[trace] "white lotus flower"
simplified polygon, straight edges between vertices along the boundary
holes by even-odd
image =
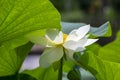
[[[45,42],[44,45],[45,46],[47,47],[43,54],[41,55],[40,60],[40,66],[46,67],[50,65],[56,61],[58,61],[62,58],[64,54],[64,50],[67,52],[65,52],[66,54],[65,55],[69,57],[73,57],[73,53],[76,52],[82,51],[86,48],[85,47],[97,41],[99,39],[88,39],[87,33],[88,33],[90,29],[90,25],[85,25],[87,26],[80,27],[79,29],[75,29],[71,31],[68,35],[63,33],[62,31],[54,30],[48,30],[46,34],[44,39],[42,40]],[[38,44],[41,44],[41,42],[39,43],[38,41]]]

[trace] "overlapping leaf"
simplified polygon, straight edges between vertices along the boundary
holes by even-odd
[[[79,58],[81,58],[79,62],[78,60],[79,63],[87,67],[88,70],[95,76],[97,80],[119,80],[120,79],[119,74],[120,76],[120,64],[118,63],[116,63],[108,61],[103,60],[91,52],[88,52],[81,57]]]
[[[1,43],[7,40],[23,35],[28,33],[29,32],[36,30],[50,28],[58,28],[60,27],[59,22],[60,22],[60,18],[59,14],[53,6],[48,0],[0,0],[0,43]]]
[[[38,80],[57,80],[58,74],[57,73],[59,72],[55,71],[54,70],[52,67],[47,67],[49,68],[37,68],[33,70],[24,71],[24,74],[27,74],[37,79]]]
[[[22,63],[29,52],[33,44],[29,43],[28,40],[26,40],[24,36],[29,33],[33,31],[46,29],[49,28],[60,28],[60,16],[56,9],[53,6],[48,0],[0,0],[0,76],[4,76],[11,75],[18,73],[19,70],[22,64]],[[42,33],[42,35],[44,34],[43,32],[39,32],[40,36]],[[32,35],[32,33],[28,35]]]
[[[111,31],[111,27],[109,22],[107,22],[105,23],[99,27],[97,28],[95,27],[91,27],[90,32],[91,34],[98,37],[102,36],[106,37],[111,36],[112,32]],[[61,22],[63,32],[67,33],[67,34],[73,30],[74,29],[76,29],[87,24],[83,23],[71,23],[65,22]]]
[[[27,44],[26,44],[17,48],[16,49],[16,50],[11,48],[10,45],[5,46],[7,45],[2,45],[0,48],[0,76],[3,76],[12,75],[19,72],[16,71],[20,71],[19,70],[23,61],[27,55],[30,50],[32,46],[32,45],[33,44],[29,43]]]
[[[120,52],[119,54],[120,50],[120,32],[118,32],[117,36],[115,40],[115,41],[112,42],[108,44],[103,47],[101,47],[101,48],[98,55],[103,59],[106,60],[115,62],[120,63]]]
[[[120,52],[119,48],[120,44],[119,45],[120,41],[119,43],[120,39],[119,40],[120,35],[120,32],[118,32],[117,37],[113,42],[108,44],[103,47],[99,47],[99,48],[96,52],[96,49],[95,51],[93,46],[93,49],[91,45],[91,48],[89,48],[87,49],[92,51],[89,51],[83,55],[78,57],[80,58],[78,59],[76,60],[78,61],[80,65],[82,65],[93,74],[94,74],[94,75],[97,79],[98,80],[118,80],[120,79],[119,74],[120,76],[120,61],[119,50]],[[96,53],[97,51],[97,55]]]

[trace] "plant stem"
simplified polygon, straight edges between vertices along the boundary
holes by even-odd
[[[63,65],[63,58],[65,57],[66,59],[65,52],[65,48],[63,48],[63,51],[64,55],[60,60],[60,66],[58,72],[58,80],[62,80],[62,76],[63,70],[62,71]]]
[[[62,70],[63,62],[63,58],[61,58],[60,63],[60,67],[58,73],[58,80],[62,80]]]

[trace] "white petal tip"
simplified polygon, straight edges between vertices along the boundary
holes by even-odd
[[[99,40],[100,39],[88,39],[87,43],[83,46],[87,46],[92,44]]]

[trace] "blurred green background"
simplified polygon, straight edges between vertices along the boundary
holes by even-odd
[[[61,17],[62,21],[73,22],[80,22],[90,24],[91,26],[95,26],[97,27],[108,21],[110,21],[112,27],[113,33],[113,35],[111,37],[107,38],[99,38],[101,39],[97,42],[100,43],[102,45],[104,45],[114,40],[116,36],[115,36],[118,31],[119,29],[120,31],[120,25],[119,27],[120,23],[120,0],[50,0],[53,4],[58,10],[61,14]]]

